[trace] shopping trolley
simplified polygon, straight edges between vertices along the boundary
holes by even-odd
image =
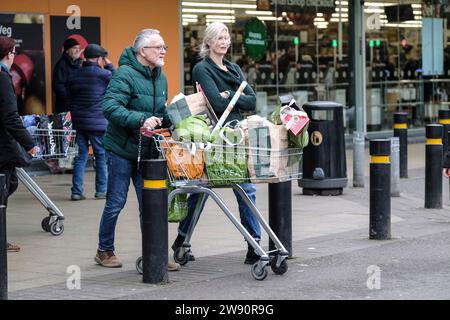
[[[188,263],[192,254],[190,240],[208,196],[212,198],[260,257],[259,261],[253,264],[251,268],[251,274],[257,280],[264,280],[269,273],[266,268],[269,264],[274,274],[284,274],[288,269],[287,258],[289,253],[272,230],[260,212],[239,184],[246,183],[272,183],[292,180],[301,178],[300,163],[302,156],[302,149],[296,148],[289,148],[281,150],[244,146],[235,146],[228,148],[218,145],[201,143],[181,142],[168,139],[157,130],[153,131],[141,128],[141,136],[151,137],[162,157],[173,163],[168,168],[169,183],[175,188],[168,196],[169,206],[177,194],[200,194],[200,198],[195,209],[194,215],[182,246],[176,249],[173,257],[177,263],[184,265]],[[252,169],[252,174],[247,178],[228,179],[228,183],[220,178],[212,179],[204,173],[200,178],[194,179],[190,178],[190,173],[187,167],[192,164],[177,156],[175,151],[180,148],[195,149],[194,153],[203,153],[207,162],[209,153],[221,150],[224,159],[240,159],[246,161],[252,156],[256,165]],[[213,188],[230,188],[234,190],[240,195],[257,219],[274,244],[275,250],[265,251],[252,237]],[[136,260],[136,270],[142,274],[142,256]],[[190,158],[196,162],[195,156]],[[271,165],[274,170],[270,170]]]
[[[62,159],[77,154],[77,148],[75,142],[76,134],[76,130],[36,129],[31,134],[36,147],[33,158],[37,160],[47,160]],[[61,235],[64,230],[64,215],[39,186],[29,175],[23,168],[17,168],[16,171],[19,179],[44,207],[50,215],[42,220],[41,226],[44,231],[49,232],[55,236]]]

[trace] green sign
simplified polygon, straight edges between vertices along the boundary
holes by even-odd
[[[244,42],[246,55],[256,61],[260,60],[265,55],[267,47],[267,32],[266,25],[256,17],[247,21],[245,25]]]

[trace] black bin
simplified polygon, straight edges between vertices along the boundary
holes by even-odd
[[[302,106],[310,119],[308,131],[310,139],[308,146],[303,149],[303,178],[298,181],[299,187],[303,188],[303,194],[308,195],[339,195],[343,193],[343,188],[347,186],[346,160],[344,131],[343,120],[343,105],[334,102],[324,101],[316,101],[307,103]]]

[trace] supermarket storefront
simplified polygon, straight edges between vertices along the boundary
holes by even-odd
[[[185,90],[191,89],[190,72],[197,59],[197,46],[204,28],[210,21],[221,20],[229,26],[232,37],[232,45],[229,58],[241,66],[258,95],[258,111],[263,114],[271,111],[278,95],[292,93],[300,103],[313,100],[334,100],[346,106],[345,115],[346,132],[350,133],[356,128],[355,111],[351,104],[349,84],[349,1],[313,1],[249,0],[199,0],[182,2],[182,16],[184,43]],[[447,37],[447,6],[428,4],[437,2],[418,0],[383,0],[364,3],[364,14],[366,65],[365,119],[367,132],[392,129],[392,112],[408,111],[410,128],[422,127],[427,123],[436,122],[439,108],[447,108],[450,76]],[[266,40],[266,47],[263,53],[250,44]],[[258,28],[255,17],[264,24],[264,30],[255,32]]]
[[[232,38],[229,58],[240,65],[257,93],[259,113],[263,115],[271,111],[279,95],[292,93],[299,103],[315,100],[333,100],[345,105],[345,132],[350,133],[356,128],[355,111],[350,97],[349,1],[221,0],[180,1],[176,0],[132,0],[125,4],[117,0],[77,0],[78,12],[71,7],[72,2],[63,0],[26,0],[18,2],[0,2],[0,33],[20,39],[22,78],[18,96],[22,113],[52,113],[51,72],[64,37],[79,32],[88,42],[99,42],[108,49],[112,61],[116,64],[123,48],[131,44],[137,32],[148,27],[160,29],[169,48],[164,69],[168,77],[170,98],[181,91],[192,93],[191,71],[198,59],[198,48],[205,25],[212,21],[222,21],[229,26]],[[450,85],[450,51],[447,45],[447,26],[450,9],[445,5],[435,5],[436,1],[424,0],[379,0],[372,2],[366,1],[364,7],[365,47],[366,67],[364,71],[366,81],[364,122],[368,133],[392,129],[392,112],[408,111],[410,127],[422,128],[426,123],[436,122],[439,108],[447,108]],[[76,14],[80,16],[81,27],[76,30],[76,20],[67,21]]]

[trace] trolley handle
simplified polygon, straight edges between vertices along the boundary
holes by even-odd
[[[155,135],[161,135],[161,134],[166,132],[170,132],[171,131],[167,128],[156,129],[154,130],[144,127],[141,127],[140,130],[140,134],[147,137],[151,137]]]

